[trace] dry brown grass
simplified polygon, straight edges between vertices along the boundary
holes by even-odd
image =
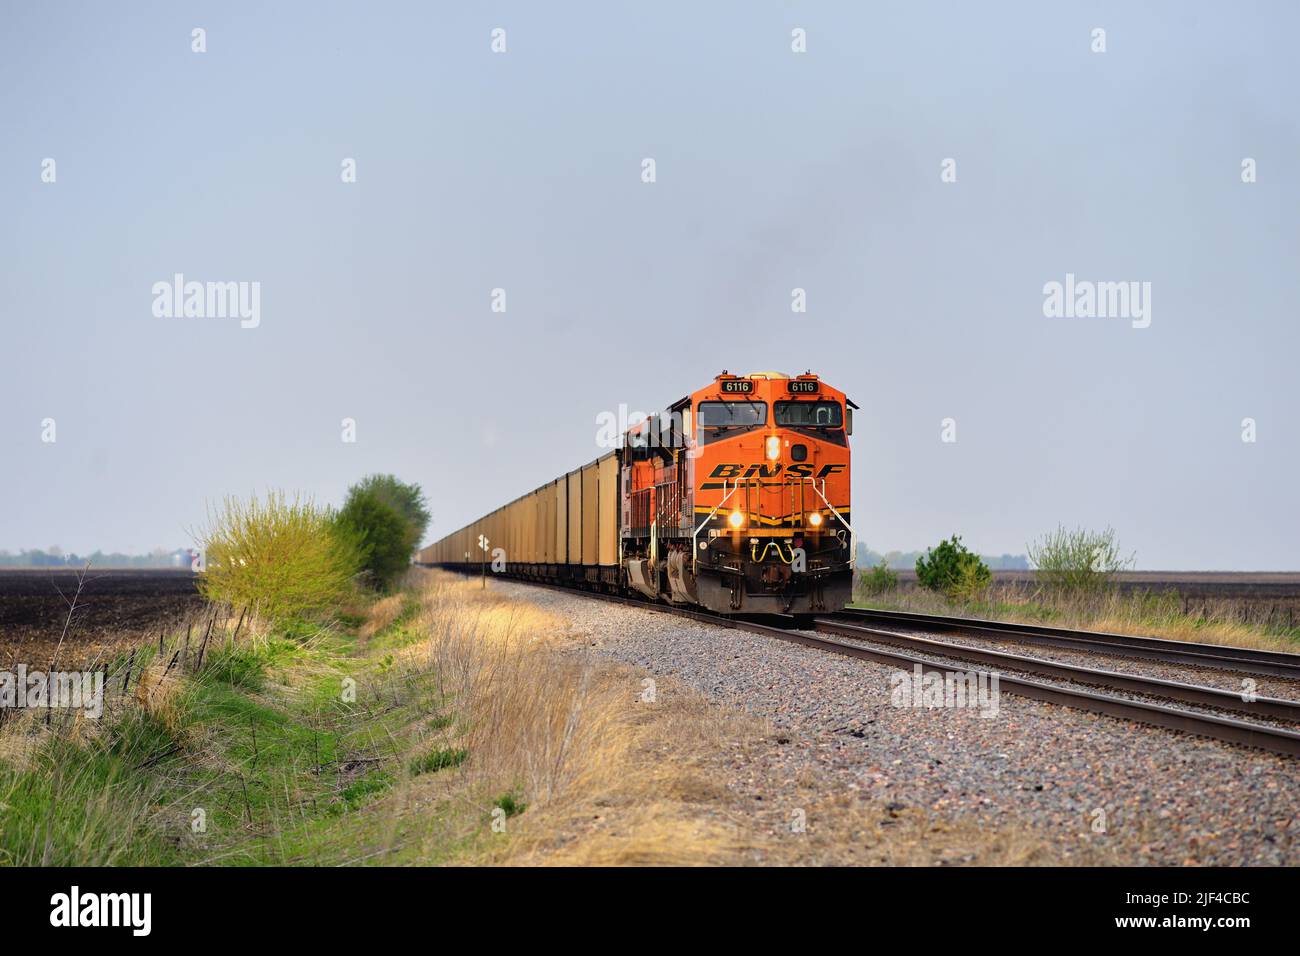
[[[181,699],[184,689],[184,681],[181,669],[177,666],[168,667],[169,661],[158,658],[140,672],[133,688],[134,699],[141,712],[158,721],[172,735],[180,735],[184,719]]]
[[[470,863],[565,865],[910,864],[963,863],[1019,865],[1062,861],[1039,835],[952,822],[918,810],[892,810],[860,798],[809,769],[790,782],[759,759],[774,746],[771,728],[753,717],[722,709],[672,680],[658,679],[654,703],[642,700],[644,673],[595,656],[560,620],[531,605],[446,575],[431,575],[423,593],[420,627],[429,637],[401,651],[398,666],[424,673],[435,670],[461,722],[443,731],[442,743],[465,747],[471,756],[459,770],[420,777],[386,801],[406,813],[427,813],[430,806],[475,807],[459,830],[474,824],[482,831],[494,797],[510,790],[521,796],[529,809],[506,822],[507,834],[487,833],[471,842]],[[795,809],[806,814],[807,830],[795,833],[790,825]],[[770,794],[768,802],[755,801],[753,790]],[[452,835],[445,825],[436,838],[445,841]]]
[[[374,602],[364,613],[365,620],[358,633],[362,641],[368,641],[395,622],[404,610],[406,602],[406,595],[398,593],[380,599]]]
[[[39,716],[30,711],[24,711],[16,714],[5,715],[6,720],[0,721],[0,761],[19,772],[27,771],[42,742],[42,735]]]

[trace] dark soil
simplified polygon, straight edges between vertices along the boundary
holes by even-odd
[[[161,627],[175,628],[202,607],[202,600],[196,589],[196,576],[187,570],[123,569],[96,570],[92,567],[86,574],[78,596],[78,569],[0,569],[0,667],[10,662],[44,663],[43,656],[57,646],[67,624],[64,649],[75,658],[84,658],[91,650],[157,633]]]

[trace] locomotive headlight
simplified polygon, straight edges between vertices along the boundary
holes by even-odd
[[[780,454],[781,442],[780,436],[774,435],[766,437],[766,457],[770,460],[777,460]]]
[[[810,526],[815,528],[820,526],[823,521],[823,517],[818,511],[808,512],[807,521]]]
[[[742,512],[738,510],[734,510],[729,516],[728,521],[733,528],[740,528],[744,522],[744,516]]]

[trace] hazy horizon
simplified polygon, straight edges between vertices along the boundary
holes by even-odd
[[[727,370],[815,371],[856,401],[852,510],[859,541],[877,551],[926,549],[954,532],[981,554],[1016,554],[1055,526],[1113,527],[1139,569],[1297,571],[1300,248],[1300,71],[1292,49],[1300,8],[1279,2],[1241,8],[1202,3],[870,7],[785,3],[543,8],[510,2],[480,9],[289,2],[270,8],[78,3],[10,9],[0,40],[0,189],[4,346],[0,351],[0,549],[145,552],[184,546],[222,497],[286,488],[335,506],[363,474],[390,471],[427,492],[433,540],[596,456],[597,416],[606,411],[660,409]],[[257,283],[257,317],[188,318],[156,290],[180,276],[203,283]],[[1052,311],[1050,285],[1133,283],[1127,315],[1085,317]],[[806,291],[807,312],[791,312],[794,289]]]

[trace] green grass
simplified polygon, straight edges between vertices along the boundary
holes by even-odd
[[[298,621],[281,627],[268,637],[209,647],[202,674],[187,676],[181,690],[168,700],[165,721],[139,705],[131,694],[111,699],[103,720],[87,734],[35,732],[47,740],[22,762],[0,762],[0,865],[138,865],[343,863],[361,858],[390,863],[406,844],[419,845],[402,827],[426,825],[445,809],[396,825],[366,811],[410,773],[427,773],[462,762],[464,752],[441,747],[414,759],[431,733],[453,725],[432,673],[398,673],[391,654],[358,659],[353,631],[338,621],[325,630]],[[414,607],[383,633],[388,641],[408,641]],[[116,662],[109,685],[120,690],[129,654]],[[136,678],[158,649],[139,648],[134,662]],[[344,699],[345,680],[355,682],[355,700]],[[394,853],[375,853],[374,843],[391,843]],[[451,843],[436,852],[452,854],[459,848]]]
[[[436,772],[443,769],[459,766],[468,756],[468,751],[462,748],[438,748],[412,761],[410,766],[411,774],[415,776],[426,773]]]
[[[401,612],[393,622],[374,636],[371,643],[371,647],[378,650],[393,651],[406,647],[425,636],[418,626],[416,621],[420,609],[419,602],[412,596],[408,596]]]
[[[160,772],[142,772],[136,769],[144,756],[156,752],[161,740],[156,728],[140,722],[117,733],[108,743],[79,747],[55,736],[35,753],[31,767],[20,772],[0,763],[0,865],[166,865],[182,862],[182,856],[150,818],[150,806],[165,795],[166,786]]]
[[[358,809],[373,797],[383,793],[390,789],[394,781],[391,775],[383,771],[374,771],[354,780],[341,792],[339,801],[331,804],[329,812],[333,815],[339,815],[347,811]]]
[[[214,651],[206,663],[206,673],[211,680],[226,683],[236,687],[251,690],[260,690],[264,680],[266,669],[266,661],[259,655],[247,649],[232,646]]]

